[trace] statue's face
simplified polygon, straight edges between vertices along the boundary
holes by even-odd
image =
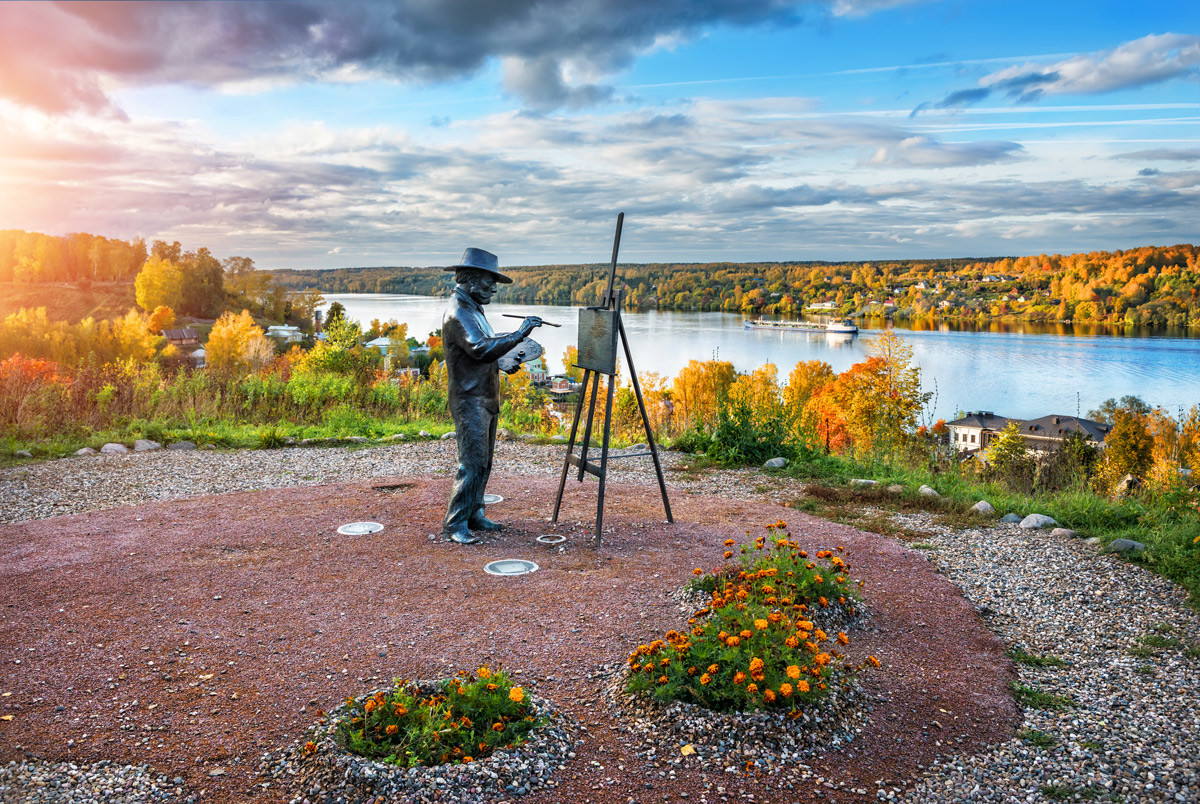
[[[472,299],[482,306],[490,303],[492,297],[497,292],[498,284],[496,278],[489,274],[481,272],[473,272],[466,284],[468,293]]]

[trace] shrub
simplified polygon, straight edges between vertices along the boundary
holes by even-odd
[[[348,713],[338,726],[337,741],[352,753],[404,767],[467,763],[490,755],[499,747],[511,747],[524,741],[528,733],[543,722],[535,715],[527,695],[502,671],[481,667],[475,675],[462,671],[456,677],[441,681],[430,691],[398,678],[391,690],[347,701]]]
[[[832,637],[819,624],[835,613],[853,614],[856,594],[840,549],[819,551],[813,559],[789,538],[784,522],[768,527],[768,534],[740,548],[739,567],[725,566],[713,576],[710,604],[687,621],[691,632],[668,631],[664,639],[641,645],[629,656],[628,692],[649,693],[659,701],[681,700],[716,710],[750,711],[765,708],[784,710],[799,718],[802,707],[822,700],[836,676],[847,680],[856,670],[837,649],[850,643],[844,631]],[[706,586],[703,570],[696,569],[699,589]],[[879,662],[870,656],[866,662],[877,667]],[[735,555],[731,548],[724,555],[727,560]]]

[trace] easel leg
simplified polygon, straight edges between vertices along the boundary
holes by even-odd
[[[557,495],[551,521],[557,523],[569,468],[577,431],[583,408],[584,395],[592,373],[591,370],[585,370],[584,381],[577,404],[571,428],[565,456]]]
[[[597,511],[595,542],[597,547],[601,545],[604,505],[604,500],[611,427],[611,418],[615,381],[615,375],[608,375],[607,397],[602,444]]]
[[[662,468],[643,397],[622,321],[618,315],[617,321],[619,333],[629,367],[633,387],[641,415],[659,486],[667,521],[674,522],[669,502]]]
[[[599,372],[592,372],[592,381],[593,381],[586,423],[581,447],[580,462],[578,474],[578,479],[581,483],[584,478],[588,452],[590,444],[596,401],[601,376]],[[581,393],[587,394],[586,381]]]

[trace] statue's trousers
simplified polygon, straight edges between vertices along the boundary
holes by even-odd
[[[472,519],[484,515],[483,495],[490,475],[497,430],[498,413],[491,410],[496,404],[484,398],[466,397],[454,400],[451,412],[455,423],[459,462],[443,527],[444,532],[458,532],[467,527]]]

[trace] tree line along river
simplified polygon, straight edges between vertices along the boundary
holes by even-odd
[[[1085,415],[1108,398],[1132,394],[1173,414],[1200,403],[1200,338],[1183,333],[1119,330],[1025,323],[1005,323],[973,328],[943,322],[905,321],[893,328],[912,348],[914,363],[920,367],[924,389],[936,393],[927,409],[927,417],[953,419],[959,411],[989,410],[1008,417],[1031,418],[1049,414]],[[836,335],[820,332],[757,330],[745,329],[745,315],[719,312],[627,311],[622,314],[637,370],[672,377],[691,360],[719,359],[731,362],[738,371],[748,371],[770,362],[777,364],[782,381],[798,361],[823,360],[839,373],[868,356],[870,339],[892,323],[881,320],[859,321],[859,335]],[[380,294],[328,294],[325,307],[337,300],[365,330],[373,319],[407,323],[409,334],[420,340],[441,326],[445,297]],[[576,344],[577,308],[492,303],[486,312],[495,331],[513,330],[518,322],[501,314],[538,315],[563,327],[538,329],[533,337],[544,345],[549,372],[560,372],[565,347]]]

